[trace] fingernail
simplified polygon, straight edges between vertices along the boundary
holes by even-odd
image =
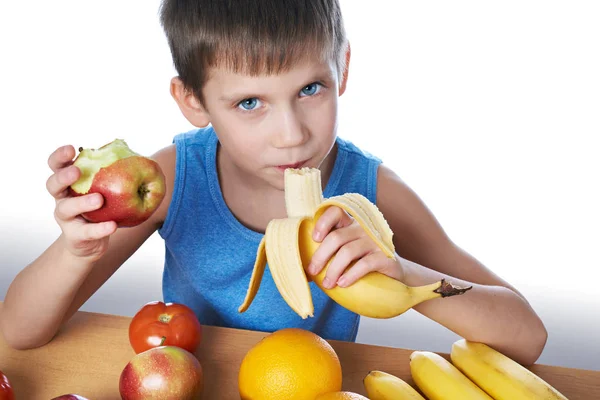
[[[346,277],[343,276],[339,278],[337,282],[337,285],[341,287],[346,287],[348,281]]]
[[[320,231],[316,231],[313,236],[315,241],[320,241],[321,239],[321,233]]]
[[[330,288],[331,283],[330,279],[326,277],[323,281],[323,286],[327,288]]]
[[[90,205],[95,206],[99,204],[100,204],[100,198],[97,196],[95,195],[88,198],[88,201]]]
[[[308,267],[308,270],[309,274],[314,275],[316,274],[316,265],[315,265],[312,263],[310,263]]]

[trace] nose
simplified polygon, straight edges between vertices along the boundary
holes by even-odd
[[[303,119],[300,111],[294,109],[292,105],[281,110],[278,116],[279,122],[276,127],[276,130],[273,136],[273,145],[278,148],[286,148],[299,146],[306,142],[308,135],[303,123]]]

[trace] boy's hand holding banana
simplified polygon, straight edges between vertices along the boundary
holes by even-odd
[[[288,218],[270,220],[258,249],[256,261],[245,300],[239,308],[239,313],[247,310],[257,293],[267,262],[278,290],[291,308],[303,318],[313,315],[314,310],[307,274],[330,297],[340,305],[360,315],[375,318],[389,318],[397,316],[418,304],[427,300],[461,294],[470,289],[457,287],[443,280],[425,286],[411,287],[402,283],[403,270],[396,256],[390,227],[377,207],[362,195],[354,193],[323,199],[320,170],[311,168],[285,170],[285,199]],[[322,237],[313,237],[318,231]],[[317,220],[320,226],[314,231]]]
[[[313,240],[321,243],[313,255],[306,271],[310,277],[318,274],[331,259],[322,285],[329,290],[335,286],[346,287],[351,285],[369,272],[377,271],[400,281],[404,280],[404,270],[397,257],[390,258],[380,249],[358,222],[350,217],[341,207],[332,206],[327,208],[316,222],[315,230],[313,234]],[[347,268],[354,262],[351,268]]]

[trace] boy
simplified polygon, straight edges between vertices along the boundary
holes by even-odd
[[[315,317],[302,320],[284,303],[267,270],[252,306],[244,314],[237,311],[246,293],[258,244],[270,219],[286,217],[283,189],[283,171],[288,167],[311,167],[320,168],[325,198],[348,192],[360,192],[379,207],[394,232],[395,259],[386,258],[358,225],[339,208],[330,208],[319,221],[313,237],[322,243],[308,267],[308,274],[317,274],[331,256],[336,255],[326,275],[329,286],[348,286],[370,271],[378,271],[414,287],[445,278],[457,286],[474,286],[466,295],[428,301],[414,309],[467,339],[488,344],[524,365],[535,363],[543,349],[547,335],[544,325],[520,293],[453,243],[418,197],[380,160],[337,136],[337,100],[345,91],[351,54],[337,0],[264,0],[256,1],[164,0],[160,18],[166,33],[178,75],[171,82],[171,93],[184,117],[199,129],[176,136],[173,143],[153,155],[165,173],[168,191],[161,205],[147,222],[132,228],[117,229],[114,222],[87,223],[78,215],[102,206],[102,196],[69,197],[65,189],[79,178],[79,170],[71,165],[76,152],[72,146],[60,147],[48,158],[52,172],[46,188],[56,200],[55,217],[63,233],[40,257],[20,272],[8,289],[0,318],[0,327],[8,343],[16,348],[38,347],[50,341],[64,322],[157,230],[165,241],[164,300],[186,304],[194,310],[202,324],[269,331],[294,326],[312,330],[326,339],[355,340],[360,317],[341,307],[313,286]],[[353,260],[359,260],[351,269],[344,271]]]

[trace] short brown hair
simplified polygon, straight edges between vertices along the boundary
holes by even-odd
[[[346,34],[338,0],[163,0],[160,9],[160,21],[167,37],[176,70],[185,87],[203,103],[202,88],[207,79],[207,70],[211,67],[225,67],[234,71],[256,75],[264,73],[270,74],[285,71],[300,61],[313,57],[335,62],[340,76],[345,68]]]

